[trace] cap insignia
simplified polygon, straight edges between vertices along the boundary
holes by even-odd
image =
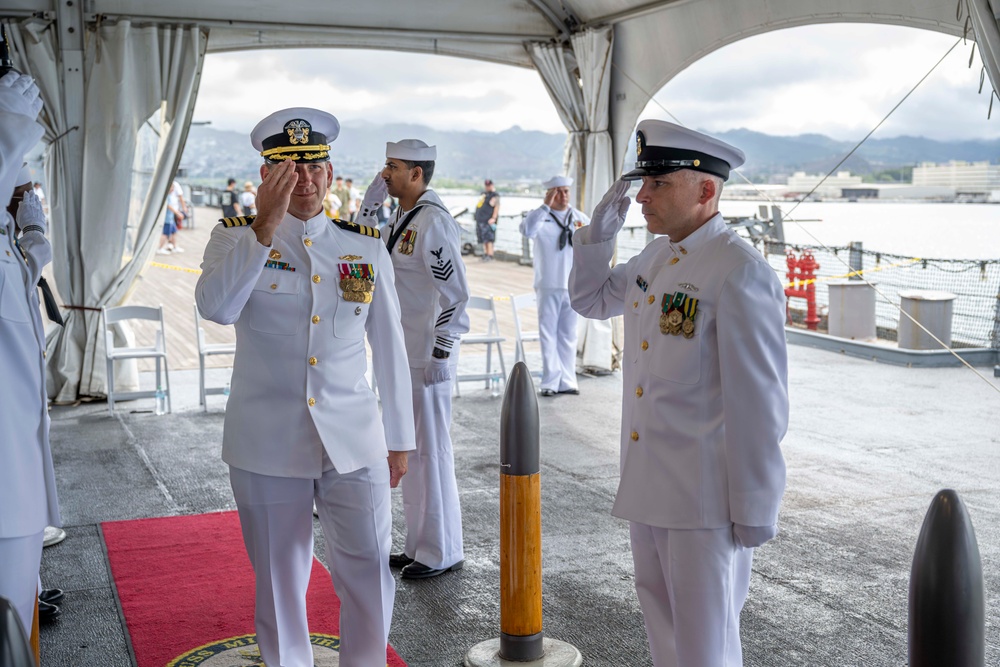
[[[307,144],[309,139],[309,134],[312,128],[308,122],[302,119],[295,119],[285,124],[284,128],[289,137],[290,145]]]
[[[644,136],[642,132],[637,132],[636,138],[637,142],[636,153],[637,157],[641,156],[645,140]]]

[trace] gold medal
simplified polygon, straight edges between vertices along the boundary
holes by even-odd
[[[689,339],[693,337],[695,331],[695,327],[693,319],[685,319],[682,324],[681,330],[685,338]]]
[[[667,315],[667,321],[671,328],[675,328],[680,326],[684,319],[682,313],[678,310],[671,310]]]
[[[346,301],[358,303],[371,303],[372,299],[372,293],[368,292],[350,291],[344,291],[344,297]]]
[[[365,279],[359,279],[358,282],[358,287],[355,291],[359,291],[363,292],[370,293],[374,291],[374,281],[369,280]]]
[[[670,328],[668,316],[665,313],[660,315],[660,329],[662,334],[666,335],[670,333]]]

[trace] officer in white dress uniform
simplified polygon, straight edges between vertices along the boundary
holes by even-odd
[[[257,197],[258,215],[226,219],[211,232],[195,294],[202,317],[224,324],[235,324],[237,339],[231,393],[226,413],[222,457],[228,465],[246,546],[257,579],[255,621],[261,656],[268,667],[312,667],[313,659],[306,617],[306,594],[313,553],[312,509],[314,501],[325,534],[332,579],[342,602],[340,664],[345,667],[384,667],[395,589],[388,563],[391,540],[390,486],[395,487],[406,470],[407,451],[414,448],[413,421],[406,356],[391,262],[376,230],[353,223],[328,220],[322,203],[333,177],[327,145],[337,137],[340,124],[331,114],[308,108],[291,108],[273,113],[255,126],[250,139],[265,160]],[[381,421],[376,397],[366,380],[366,333],[382,400]]]
[[[462,568],[464,561],[461,514],[450,431],[452,408],[452,381],[458,361],[459,337],[470,329],[466,309],[469,293],[460,248],[460,227],[430,186],[437,148],[417,139],[387,143],[385,167],[367,190],[361,211],[362,220],[370,221],[387,194],[400,199],[398,208],[383,233],[395,271],[411,378],[417,449],[409,462],[409,473],[401,483],[407,532],[403,552],[391,555],[390,564],[402,568],[402,578],[424,579]]]
[[[576,229],[590,222],[589,218],[569,204],[572,179],[564,176],[556,176],[543,183],[546,193],[543,205],[527,214],[519,225],[522,235],[533,240],[534,287],[536,296],[543,369],[540,391],[541,396],[554,396],[558,394],[580,394],[576,377],[577,315],[570,305],[568,282],[573,263],[573,234]]]
[[[723,182],[745,160],[742,151],[711,137],[664,121],[646,120],[637,125],[637,168],[615,183],[594,211],[592,224],[576,232],[570,290],[574,308],[584,316],[598,318],[625,315],[625,342],[621,480],[612,514],[629,520],[638,596],[643,612],[652,657],[655,667],[732,667],[742,665],[738,618],[748,591],[753,549],[776,536],[779,505],[785,485],[785,466],[779,444],[786,431],[788,416],[785,302],[781,283],[762,255],[726,226],[717,208]],[[617,233],[626,219],[629,181],[643,180],[637,197],[651,233],[661,235],[629,262],[609,269]]]
[[[45,526],[61,526],[50,447],[44,365],[45,336],[36,287],[43,267],[52,259],[51,247],[45,236],[46,225],[41,203],[33,192],[29,173],[22,166],[22,156],[38,142],[44,130],[35,120],[43,104],[32,78],[12,71],[0,78],[0,201],[18,203],[13,216],[6,210],[0,212],[0,353],[0,487],[0,594],[11,601],[27,633],[31,628]]]

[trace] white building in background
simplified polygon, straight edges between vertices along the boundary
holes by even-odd
[[[815,191],[815,195],[824,198],[840,198],[844,188],[856,188],[862,184],[862,178],[858,176],[852,176],[849,171],[842,171],[828,177]],[[823,180],[824,176],[808,174],[800,171],[789,177],[787,181],[787,188],[790,193],[806,194],[812,191]]]
[[[954,189],[957,194],[981,194],[985,195],[1000,188],[1000,165],[995,165],[987,161],[975,162],[952,161],[942,164],[927,162],[921,163],[913,169],[913,186],[927,186],[950,187]]]

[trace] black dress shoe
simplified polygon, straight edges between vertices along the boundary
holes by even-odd
[[[38,595],[39,601],[47,603],[51,605],[57,605],[64,599],[64,592],[60,589],[57,588],[53,589],[43,589]]]
[[[562,390],[557,393],[562,394],[579,395],[580,393],[579,389],[565,389],[567,390]]]
[[[557,393],[556,391],[551,389],[544,388],[539,391],[540,396],[545,397],[554,397]]]
[[[439,569],[435,569],[415,561],[403,568],[401,574],[402,578],[411,579],[421,579],[434,577],[449,571],[456,571],[461,570],[464,566],[464,560],[461,560],[449,567]]]
[[[403,568],[414,562],[414,559],[402,552],[395,554],[390,554],[389,561],[390,568]]]
[[[39,612],[39,623],[48,623],[53,621],[59,617],[61,613],[60,609],[58,606],[39,600],[38,604]]]

